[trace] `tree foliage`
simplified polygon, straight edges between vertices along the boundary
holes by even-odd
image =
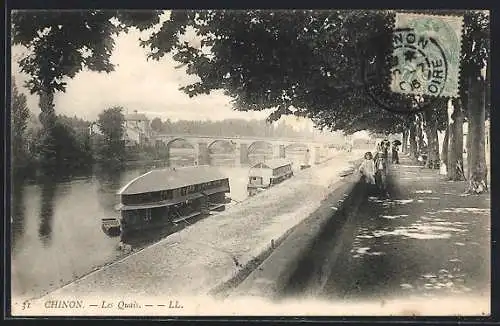
[[[125,156],[125,143],[124,141],[125,129],[124,125],[125,119],[123,112],[123,108],[119,107],[113,107],[103,111],[99,116],[97,124],[103,136],[103,141],[98,150],[99,156],[101,160],[121,162]]]
[[[235,106],[241,110],[260,110],[272,107],[278,108],[273,118],[279,118],[280,114],[294,113],[305,116],[311,110],[331,109],[333,98],[339,98],[355,84],[360,87],[355,69],[358,65],[356,56],[357,46],[368,41],[368,30],[380,31],[387,27],[384,12],[367,11],[351,12],[342,11],[296,10],[275,12],[258,10],[242,11],[209,11],[173,11],[170,20],[166,22],[158,32],[142,44],[151,48],[151,58],[158,59],[173,50],[175,60],[187,65],[187,74],[197,74],[201,81],[185,87],[184,91],[192,96],[209,92],[215,89],[224,89],[226,93],[235,99]],[[201,40],[200,49],[184,41],[178,36],[187,30],[188,26],[196,31]],[[290,110],[291,105],[296,111]]]
[[[26,85],[32,94],[37,94],[40,98],[39,104],[41,112],[39,118],[44,130],[40,134],[40,154],[45,165],[52,167],[63,164],[64,153],[57,152],[65,148],[59,146],[57,137],[64,133],[58,124],[54,106],[54,94],[58,91],[66,91],[66,78],[72,78],[84,68],[94,71],[103,72],[109,72],[114,69],[110,59],[114,45],[113,37],[121,31],[126,31],[129,26],[134,26],[142,30],[154,25],[159,19],[157,11],[78,10],[70,11],[63,10],[45,11],[29,10],[27,11],[13,11],[12,16],[12,39],[13,45],[22,45],[28,50],[19,61],[21,71],[29,75]]]
[[[163,126],[162,122],[160,118],[156,117],[151,122],[151,129],[155,132],[161,132],[163,127]]]
[[[11,87],[11,144],[13,165],[16,166],[20,164],[24,164],[23,161],[27,159],[26,152],[26,131],[30,114],[27,104],[26,96],[18,91],[14,78],[12,78]]]
[[[64,91],[66,87],[65,77],[72,78],[84,68],[99,72],[112,72],[113,68],[110,58],[114,45],[113,37],[122,31],[126,31],[129,26],[133,26],[143,30],[149,28],[159,21],[159,11],[74,10],[64,10],[44,11],[31,10],[27,11],[13,11],[12,16],[12,40],[14,45],[24,45],[29,51],[20,61],[21,70],[31,76],[27,83],[30,92],[40,94],[44,92]]]

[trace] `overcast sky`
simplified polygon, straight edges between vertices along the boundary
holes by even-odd
[[[219,91],[213,92],[209,95],[201,95],[191,98],[178,88],[196,81],[198,77],[186,75],[185,68],[175,69],[179,64],[169,55],[164,56],[160,61],[147,60],[147,49],[140,47],[139,38],[145,39],[153,31],[146,31],[140,32],[131,28],[128,33],[123,33],[115,37],[115,47],[111,58],[116,70],[110,73],[100,73],[84,70],[68,81],[66,92],[58,92],[55,96],[55,106],[56,112],[71,116],[76,116],[89,120],[95,120],[101,111],[112,106],[121,106],[126,108],[130,114],[135,110],[144,113],[151,119],[155,117],[174,120],[221,120],[231,118],[250,119],[265,119],[272,110],[240,112],[233,109],[229,97],[225,96]],[[37,115],[40,111],[38,107],[38,97],[30,94],[23,84],[29,77],[20,72],[17,60],[24,50],[21,46],[12,47],[12,72],[18,87],[28,98],[28,105],[31,111]],[[292,116],[286,116],[281,119],[296,129],[313,129],[313,123],[308,119],[299,118]],[[187,36],[186,41],[196,43],[195,34]],[[169,17],[167,13],[162,16],[160,24]],[[366,137],[366,133],[362,132],[359,136]],[[152,29],[158,29],[159,25]]]
[[[93,121],[101,111],[112,106],[123,106],[130,113],[135,110],[145,113],[149,118],[157,117],[174,120],[182,119],[191,120],[221,120],[227,118],[258,119],[265,119],[271,111],[269,110],[258,112],[239,112],[232,109],[230,98],[225,96],[219,90],[209,95],[201,95],[190,98],[178,88],[196,80],[195,76],[186,75],[184,68],[175,69],[179,63],[174,61],[171,56],[166,56],[159,61],[147,60],[147,50],[139,46],[139,37],[145,37],[148,32],[141,33],[135,30],[131,30],[116,37],[115,47],[111,59],[115,67],[115,71],[108,74],[93,72],[85,70],[79,73],[75,78],[68,80],[67,88],[65,93],[57,93],[55,97],[55,104],[56,112],[72,116],[75,115]],[[30,94],[23,84],[29,77],[20,72],[17,60],[24,50],[21,46],[12,47],[12,71],[19,89],[28,96],[28,104],[33,113],[39,113],[38,97]],[[288,117],[284,120],[297,127],[312,127],[312,122],[304,119],[299,120],[294,117]]]

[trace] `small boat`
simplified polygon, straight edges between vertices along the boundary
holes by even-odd
[[[223,211],[228,200],[225,194],[230,192],[229,179],[218,172],[216,168],[205,166],[196,167],[169,168],[150,171],[132,180],[119,191],[120,201],[116,208],[120,212],[120,229],[123,236],[150,229],[156,229],[182,222],[201,215],[206,215],[213,211]]]
[[[101,227],[104,233],[108,235],[109,236],[119,236],[120,234],[120,222],[118,218],[103,218]]]
[[[252,196],[260,192],[293,176],[292,164],[289,160],[283,159],[273,159],[268,161],[257,163],[250,168],[249,177],[249,181],[247,187],[248,195]]]

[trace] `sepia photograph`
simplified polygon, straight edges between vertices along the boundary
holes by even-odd
[[[10,68],[7,72],[7,119],[10,123],[10,206],[7,196],[6,228],[10,290],[11,317],[174,316],[490,316],[491,310],[490,115],[490,12],[486,10],[312,9],[174,9],[144,10],[116,9],[17,9],[7,11]]]

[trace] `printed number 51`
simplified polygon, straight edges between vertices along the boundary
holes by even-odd
[[[22,310],[24,310],[30,308],[30,302],[28,301],[24,301],[23,303]]]

